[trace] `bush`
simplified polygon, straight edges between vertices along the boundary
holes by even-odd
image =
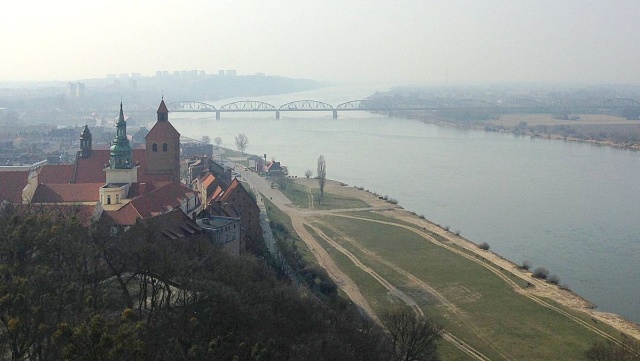
[[[531,262],[527,260],[526,260],[522,262],[522,264],[518,267],[521,269],[529,271],[527,270],[529,270],[531,266]]]
[[[478,246],[481,250],[485,250],[486,251],[490,249],[490,246],[487,242],[483,242],[478,245]]]
[[[542,267],[537,267],[533,272],[533,277],[540,279],[547,279],[549,272],[546,268]]]
[[[547,277],[547,282],[552,283],[550,284],[558,285],[560,281],[559,277],[557,275],[553,274]]]
[[[397,200],[393,198],[389,198],[389,203],[396,205],[398,204],[398,201]]]

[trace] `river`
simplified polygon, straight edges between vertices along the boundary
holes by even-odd
[[[234,137],[242,132],[250,139],[246,152],[274,158],[287,166],[291,175],[302,176],[307,169],[315,173],[318,155],[324,155],[328,177],[396,199],[403,207],[452,230],[477,243],[488,242],[493,251],[519,264],[528,259],[533,268],[544,267],[560,278],[560,282],[596,304],[599,310],[617,313],[640,324],[640,207],[640,194],[637,177],[640,173],[640,152],[563,141],[537,139],[425,124],[418,121],[359,112],[341,112],[337,121],[328,113],[282,113],[279,121],[270,113],[222,113],[222,119],[216,122],[214,113],[171,113],[170,120],[182,135],[197,139],[205,135],[222,138],[224,146],[235,148]],[[250,98],[278,106],[295,100],[310,99],[326,102],[335,106],[342,102],[364,98],[381,88],[362,86],[344,86],[291,94]],[[210,103],[219,106],[239,99],[227,99]]]

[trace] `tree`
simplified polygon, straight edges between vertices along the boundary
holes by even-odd
[[[249,141],[247,136],[243,133],[240,133],[235,137],[235,141],[237,149],[243,154],[245,154],[244,153]]]
[[[317,177],[319,182],[320,194],[321,199],[323,196],[324,187],[326,182],[326,163],[324,158],[321,154],[318,159],[317,170]]]
[[[428,361],[433,361],[440,360],[440,356],[438,352],[437,341],[441,336],[441,326],[437,324],[433,321],[423,316],[416,316],[410,308],[405,307],[388,312],[382,316],[382,321],[385,325],[388,331],[390,336],[392,360],[397,361],[411,361],[415,360]]]
[[[210,144],[211,142],[211,138],[209,136],[205,135],[206,136],[202,136],[202,142],[206,144]]]
[[[306,170],[304,174],[306,178],[310,178],[312,175],[312,171],[310,170]]]
[[[216,145],[216,147],[220,147],[222,143],[222,138],[220,137],[216,137],[215,136],[214,141]]]
[[[594,361],[640,361],[640,343],[628,339],[621,344],[615,343],[611,341],[600,341],[595,343],[586,353],[587,360]]]

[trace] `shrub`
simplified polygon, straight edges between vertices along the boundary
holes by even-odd
[[[548,276],[549,272],[546,268],[542,267],[537,267],[533,272],[533,277],[540,279],[546,279]]]
[[[481,250],[485,250],[486,251],[490,249],[490,246],[487,242],[483,242],[478,245],[478,246]]]
[[[460,230],[455,230],[454,233],[456,236],[460,236],[461,232]]]
[[[559,277],[557,275],[553,274],[547,277],[547,282],[552,283],[550,284],[558,285],[560,281]]]
[[[444,229],[447,231],[449,231],[450,227],[447,225],[445,225]]]
[[[397,200],[393,198],[389,198],[389,203],[396,205],[398,204],[398,201]]]
[[[522,264],[518,267],[521,269],[525,270],[529,270],[531,266],[531,262],[528,260],[526,260],[522,262]]]

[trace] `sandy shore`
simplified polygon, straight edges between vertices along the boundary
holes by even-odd
[[[451,242],[470,251],[530,283],[535,286],[516,290],[520,292],[547,298],[572,309],[589,315],[594,323],[604,323],[611,326],[623,334],[640,340],[640,325],[627,320],[616,314],[594,310],[593,304],[576,293],[532,277],[531,272],[519,268],[518,265],[490,251],[480,250],[475,243],[454,234],[427,220],[420,217],[414,213],[406,210],[399,206],[395,206],[381,199],[376,195],[364,190],[360,190],[352,186],[344,186],[334,181],[328,181],[325,188],[326,192],[348,197],[361,199],[375,208],[385,208],[380,213],[386,216],[414,224],[439,235]],[[317,187],[317,180],[309,179],[298,179],[297,181],[311,187]]]

